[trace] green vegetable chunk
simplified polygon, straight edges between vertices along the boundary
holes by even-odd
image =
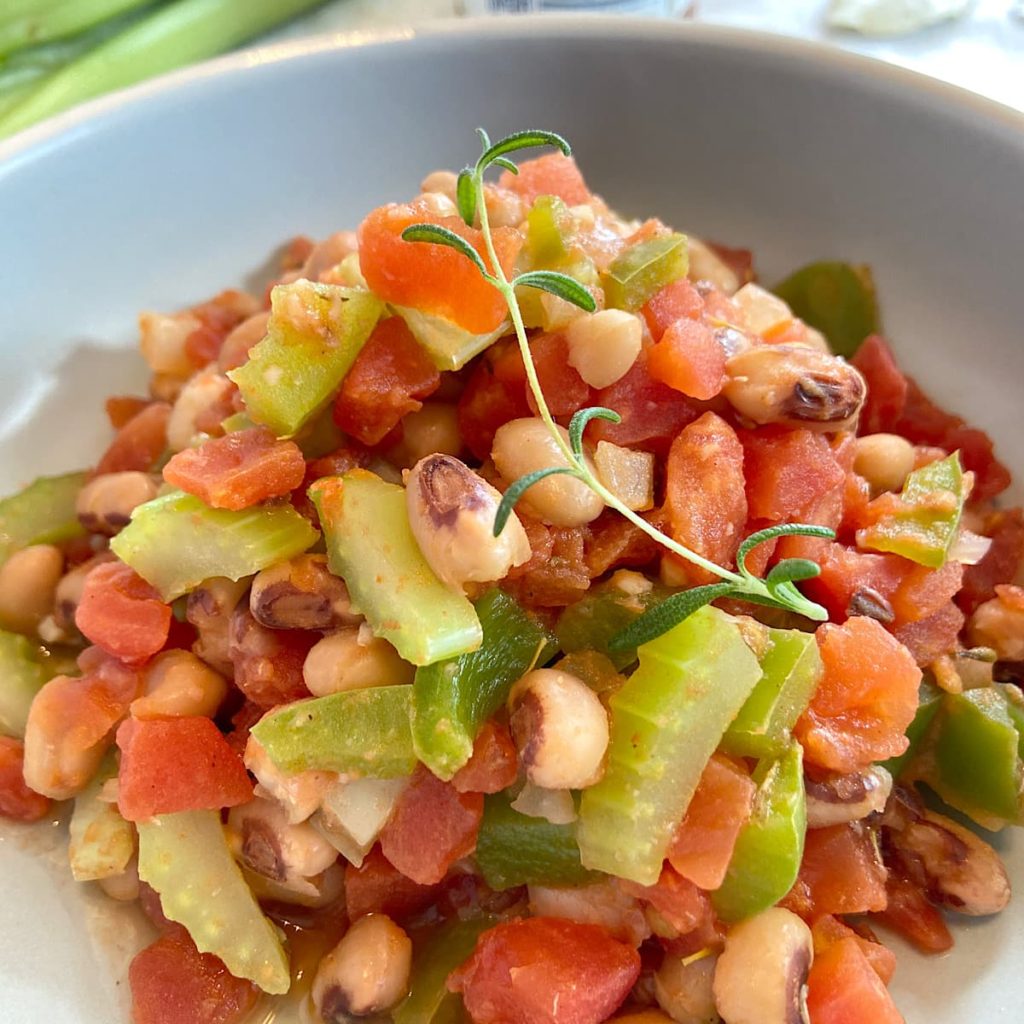
[[[504,703],[512,684],[532,666],[545,664],[555,653],[556,646],[552,637],[508,595],[496,588],[485,593],[474,605],[483,631],[483,642],[477,650],[418,669],[413,686],[412,726],[416,755],[438,778],[449,779],[469,760],[477,734],[482,726]]]
[[[394,305],[390,309],[402,318],[415,338],[426,351],[438,369],[444,371],[459,370],[475,357],[488,348],[509,329],[508,321],[503,321],[494,331],[484,334],[473,334],[445,318],[409,307]]]
[[[78,493],[87,478],[85,473],[71,473],[59,476],[39,478],[23,490],[0,501],[0,565],[17,551],[30,545],[47,543],[58,544],[85,533],[78,520],[75,505]]]
[[[84,32],[97,24],[148,3],[150,0],[77,0],[73,3],[54,3],[50,0],[5,0],[2,16],[0,16],[0,58],[25,47],[36,46]]]
[[[120,814],[116,804],[102,799],[105,782],[117,777],[118,769],[116,757],[109,751],[96,775],[87,787],[76,797],[69,827],[69,857],[72,874],[77,881],[95,880],[114,876],[123,872],[135,851],[134,829]]]
[[[0,630],[0,735],[23,738],[30,706],[37,692],[51,676],[41,655],[40,648],[24,636]]]
[[[958,452],[912,472],[908,477],[901,493],[900,508],[884,515],[873,526],[857,531],[857,542],[859,547],[898,554],[905,558],[934,569],[942,568],[956,539],[966,497]]]
[[[806,803],[802,766],[802,747],[794,742],[781,758],[760,762],[753,777],[758,786],[751,818],[739,834],[726,877],[721,887],[712,894],[712,902],[717,913],[727,923],[750,917],[772,906],[791,889],[797,877],[802,857],[806,832]]]
[[[943,692],[925,678],[921,684],[919,691],[919,705],[914,717],[905,734],[910,744],[905,752],[882,763],[882,767],[889,771],[894,779],[898,779],[906,766],[913,760],[925,741],[929,728],[941,706]]]
[[[467,920],[452,920],[415,938],[409,993],[407,997],[393,1012],[393,1024],[447,1024],[462,1019],[455,1015],[461,1011],[462,1001],[460,995],[448,991],[446,984],[449,974],[458,967],[472,954],[479,936],[499,922],[495,917],[483,916]]]
[[[339,477],[321,479],[309,490],[325,530],[331,571],[345,580],[354,604],[365,615],[375,634],[390,641],[405,660],[420,667],[478,649],[484,636],[477,615],[468,599],[445,586],[433,573],[419,549],[409,526],[404,489],[363,470],[353,470]]]
[[[553,824],[545,819],[524,815],[512,808],[506,794],[500,793],[487,797],[477,843],[476,860],[484,879],[493,890],[500,891],[526,884],[561,886],[581,885],[594,879],[594,874],[581,865],[581,853],[572,824]]]
[[[771,644],[761,663],[762,676],[735,720],[726,731],[721,746],[725,752],[739,756],[760,757],[781,755],[791,743],[791,729],[810,702],[822,676],[823,666],[814,635],[795,630],[769,629]]]
[[[206,578],[223,577],[236,580],[306,551],[319,537],[308,521],[290,506],[260,506],[238,511],[211,508],[194,496],[176,491],[158,497],[136,508],[129,524],[111,542],[111,550],[158,590],[165,601],[170,601],[193,589]]]
[[[301,279],[290,284],[276,286],[271,293],[271,311],[267,336],[253,348],[248,362],[227,374],[240,388],[249,414],[256,422],[265,424],[280,436],[292,436],[325,406],[351,367],[383,311],[383,304],[369,292]]]
[[[218,811],[188,811],[160,816],[138,824],[140,878],[154,888],[159,895],[164,915],[184,926],[200,951],[216,954],[234,976],[250,980],[268,994],[285,994],[291,984],[288,958],[274,925],[263,915],[228,847]]]
[[[688,250],[685,236],[675,233],[653,238],[636,244],[617,257],[602,278],[607,307],[637,311],[663,287],[686,276],[688,269]]]
[[[789,304],[794,314],[825,335],[834,353],[848,357],[852,356],[865,338],[880,329],[879,315],[873,278],[869,267],[836,261],[824,261],[810,264],[797,270],[771,290]]]
[[[1006,699],[1006,709],[1018,732],[1019,738],[1019,755],[1024,760],[1024,696],[1018,687],[1009,684],[995,683],[995,689]]]
[[[319,698],[292,703],[267,715],[251,730],[277,768],[289,774],[310,770],[321,770],[382,779],[410,775],[416,764],[409,721],[412,698],[412,686],[399,685],[344,691]]]
[[[528,269],[554,268],[569,256],[568,237],[572,230],[572,218],[564,201],[554,196],[541,195],[537,198],[526,217],[526,239],[524,248]]]
[[[584,791],[580,808],[578,836],[583,865],[647,885],[656,883],[671,839],[688,806],[707,761],[760,678],[761,668],[731,617],[706,605],[659,637],[639,647],[640,666],[610,701],[611,733],[606,774],[600,782]]]

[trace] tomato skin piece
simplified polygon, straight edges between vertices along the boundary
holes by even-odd
[[[217,956],[199,953],[185,929],[176,927],[134,956],[129,969],[129,979],[132,995],[133,1024],[240,1024],[257,1002],[260,992],[251,982],[233,977]]]
[[[378,844],[366,855],[361,866],[357,868],[349,862],[345,866],[345,904],[348,915],[351,921],[368,913],[382,913],[399,922],[425,909],[436,899],[440,887],[436,885],[422,885],[405,876],[387,860]]]
[[[276,439],[268,428],[258,427],[228,434],[175,454],[164,467],[163,476],[168,483],[198,497],[213,508],[239,510],[250,507],[268,499],[288,494],[302,483],[305,472],[305,461],[299,448],[291,441]]]
[[[603,927],[553,918],[533,917],[503,923],[481,934],[472,957],[448,978],[448,988],[462,993],[466,1008],[475,1024],[601,1024],[622,1004],[640,973],[640,957],[635,949],[613,939]]]
[[[86,576],[81,598],[75,613],[75,625],[88,639],[111,655],[129,664],[143,663],[162,649],[168,638],[172,617],[171,607],[160,600],[156,590],[126,565],[117,560],[96,565]]]
[[[844,938],[825,949],[813,962],[808,979],[807,1006],[811,1024],[903,1024],[903,1019],[884,984],[857,943],[853,938]]]
[[[651,375],[654,379],[694,399],[710,400],[721,392],[725,378],[726,353],[710,328],[703,323],[687,319],[678,319],[667,328],[661,338],[649,351],[648,364]]]
[[[810,705],[795,725],[795,733],[810,763],[833,771],[851,772],[904,752],[908,744],[904,733],[917,711],[921,672],[908,651],[875,620],[857,615],[842,625],[826,623],[818,628],[816,635],[825,671]]]
[[[453,863],[473,851],[483,813],[483,795],[479,793],[460,793],[451,785],[436,778],[421,764],[416,769],[409,784],[400,796],[391,818],[380,834],[381,850],[387,860],[405,876],[422,885],[431,885],[441,881]]]
[[[451,779],[452,786],[460,793],[474,793],[494,794],[510,786],[516,781],[518,774],[518,760],[516,748],[508,729],[491,720],[486,722],[474,741],[473,752],[468,762]]]
[[[433,393],[440,384],[440,373],[401,317],[393,316],[378,322],[344,379],[334,404],[333,417],[339,427],[363,444],[371,446],[379,443],[396,427],[405,415],[423,408],[421,400]]]
[[[954,939],[941,912],[929,902],[924,893],[911,881],[890,870],[886,881],[887,903],[885,910],[872,915],[876,920],[893,929],[915,946],[921,952],[929,954],[946,952],[954,946]]]
[[[125,720],[117,730],[117,743],[121,751],[118,788],[118,807],[125,820],[140,821],[156,815],[203,809],[217,810],[246,803],[253,797],[253,787],[241,758],[230,746],[214,723],[208,718],[190,716],[170,719]]]
[[[167,447],[166,430],[172,406],[165,402],[154,402],[147,405],[123,425],[97,464],[95,475],[126,471],[150,471]]]
[[[52,806],[50,799],[32,790],[25,782],[23,773],[24,755],[24,744],[18,740],[10,737],[0,736],[0,817],[23,822],[32,822],[40,820],[49,814]]]
[[[499,186],[517,194],[526,201],[531,202],[541,195],[550,195],[558,197],[569,206],[585,204],[591,202],[592,196],[574,159],[559,153],[553,153],[519,163],[519,173],[515,175],[505,170],[499,178]]]

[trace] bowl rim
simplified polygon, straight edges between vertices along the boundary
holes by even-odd
[[[27,160],[43,156],[45,151],[133,112],[147,101],[183,93],[207,80],[230,81],[252,68],[261,68],[359,49],[431,42],[517,41],[533,39],[541,29],[547,37],[578,40],[615,38],[624,42],[662,46],[688,43],[794,61],[832,75],[861,75],[916,98],[940,104],[953,114],[978,118],[1024,147],[1024,109],[1019,110],[965,88],[875,57],[846,50],[834,43],[745,28],[688,21],[609,15],[533,15],[506,17],[444,18],[407,26],[387,26],[316,34],[303,38],[250,47],[163,74],[85,102],[0,141],[0,174]]]

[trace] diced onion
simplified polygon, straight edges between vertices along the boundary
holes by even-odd
[[[555,825],[568,824],[576,820],[576,811],[571,792],[567,790],[552,790],[526,783],[518,796],[511,804],[512,808],[525,816],[543,818]]]

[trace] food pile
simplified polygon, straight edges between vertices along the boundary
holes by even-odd
[[[992,846],[946,814],[952,807],[987,830],[1021,822],[1024,769],[1024,512],[996,503],[1011,481],[985,434],[937,407],[901,369],[882,334],[869,271],[842,263],[810,264],[770,291],[756,283],[750,254],[619,216],[591,191],[558,135],[525,131],[483,147],[473,168],[429,174],[415,200],[372,210],[356,231],[287,244],[277,278],[262,296],[230,290],[178,313],[140,315],[140,348],[152,372],[148,394],[107,400],[114,437],[91,470],[41,479],[0,504],[0,814],[22,822],[50,818],[68,801],[71,873],[149,915],[155,938],[130,965],[134,1024],[237,1024],[285,1004],[308,1020],[410,1024],[657,1024],[841,1024],[903,1020],[887,989],[896,961],[883,939],[895,931],[927,954],[953,946],[948,916],[997,914],[1011,898],[1006,872]],[[545,144],[556,150],[515,164],[512,156]]]

